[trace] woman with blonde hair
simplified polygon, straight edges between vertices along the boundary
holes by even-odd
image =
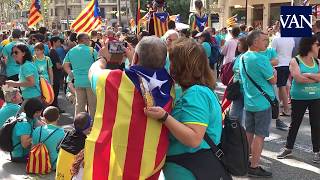
[[[163,170],[166,180],[177,179],[191,180],[198,179],[204,180],[209,179],[231,179],[231,177],[227,174],[219,161],[214,155],[210,149],[204,138],[206,136],[217,145],[220,143],[222,128],[222,113],[218,98],[214,92],[215,84],[215,79],[209,65],[206,54],[202,46],[190,39],[182,38],[174,42],[169,50],[169,54],[171,62],[170,71],[173,78],[182,88],[183,92],[182,96],[177,99],[171,115],[160,107],[149,107],[145,109],[146,115],[165,124],[171,133],[169,149],[167,154],[168,158]]]

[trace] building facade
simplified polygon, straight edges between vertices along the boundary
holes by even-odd
[[[280,16],[280,6],[290,6],[292,2],[291,0],[267,0],[263,1],[259,0],[247,0],[247,14],[246,11],[246,0],[219,0],[216,6],[219,16],[219,22],[214,25],[218,28],[226,27],[226,20],[230,17],[237,15],[237,23],[242,24],[246,23],[246,14],[248,19],[247,24],[255,27],[260,27],[265,30],[267,27],[272,25],[275,21],[279,20]],[[310,3],[312,5],[316,4],[320,4],[320,0],[311,0]],[[299,1],[293,1],[296,3]]]
[[[63,30],[67,29],[67,15],[68,17],[69,25],[74,21],[90,1],[91,0],[49,0],[48,8],[48,12],[49,16],[48,21],[49,27],[53,29],[59,29]],[[117,0],[99,0],[99,5],[102,19],[105,25],[111,25],[117,22]],[[130,5],[129,0],[121,0],[120,2],[121,10],[122,24],[127,24],[128,19],[127,18],[130,13],[129,7]]]

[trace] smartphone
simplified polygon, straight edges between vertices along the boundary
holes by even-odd
[[[124,53],[126,48],[127,48],[127,42],[114,41],[110,41],[108,47],[110,55],[111,54],[122,54]]]

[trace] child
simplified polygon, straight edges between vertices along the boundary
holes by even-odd
[[[60,143],[64,137],[65,136],[64,129],[57,126],[57,122],[59,119],[59,109],[53,106],[49,106],[44,110],[43,115],[47,124],[41,127],[36,128],[33,133],[32,136],[32,142],[33,146],[39,143],[39,142],[43,142],[46,146],[49,152],[52,169],[55,169],[58,155],[58,147]],[[45,141],[43,140],[48,139]],[[41,133],[41,138],[40,136]]]
[[[52,62],[50,58],[44,55],[44,45],[41,43],[36,43],[34,47],[35,55],[33,58],[33,62],[37,68],[38,71],[40,76],[44,77],[47,81],[53,85],[53,72],[52,68],[53,66]]]
[[[91,118],[88,113],[83,112],[76,115],[74,122],[74,130],[67,134],[61,144],[61,148],[58,157],[56,172],[56,178],[54,179],[58,180],[71,179],[72,177],[70,170],[74,161],[75,156],[84,148],[86,138],[89,133],[90,133],[92,124],[93,123]]]

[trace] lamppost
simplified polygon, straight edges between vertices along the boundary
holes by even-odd
[[[121,25],[121,11],[120,0],[117,0],[117,4],[118,18],[118,24]]]
[[[247,25],[248,20],[247,16],[248,18],[247,12],[248,14],[248,0],[245,0],[245,18],[246,16],[245,21],[245,25]]]

